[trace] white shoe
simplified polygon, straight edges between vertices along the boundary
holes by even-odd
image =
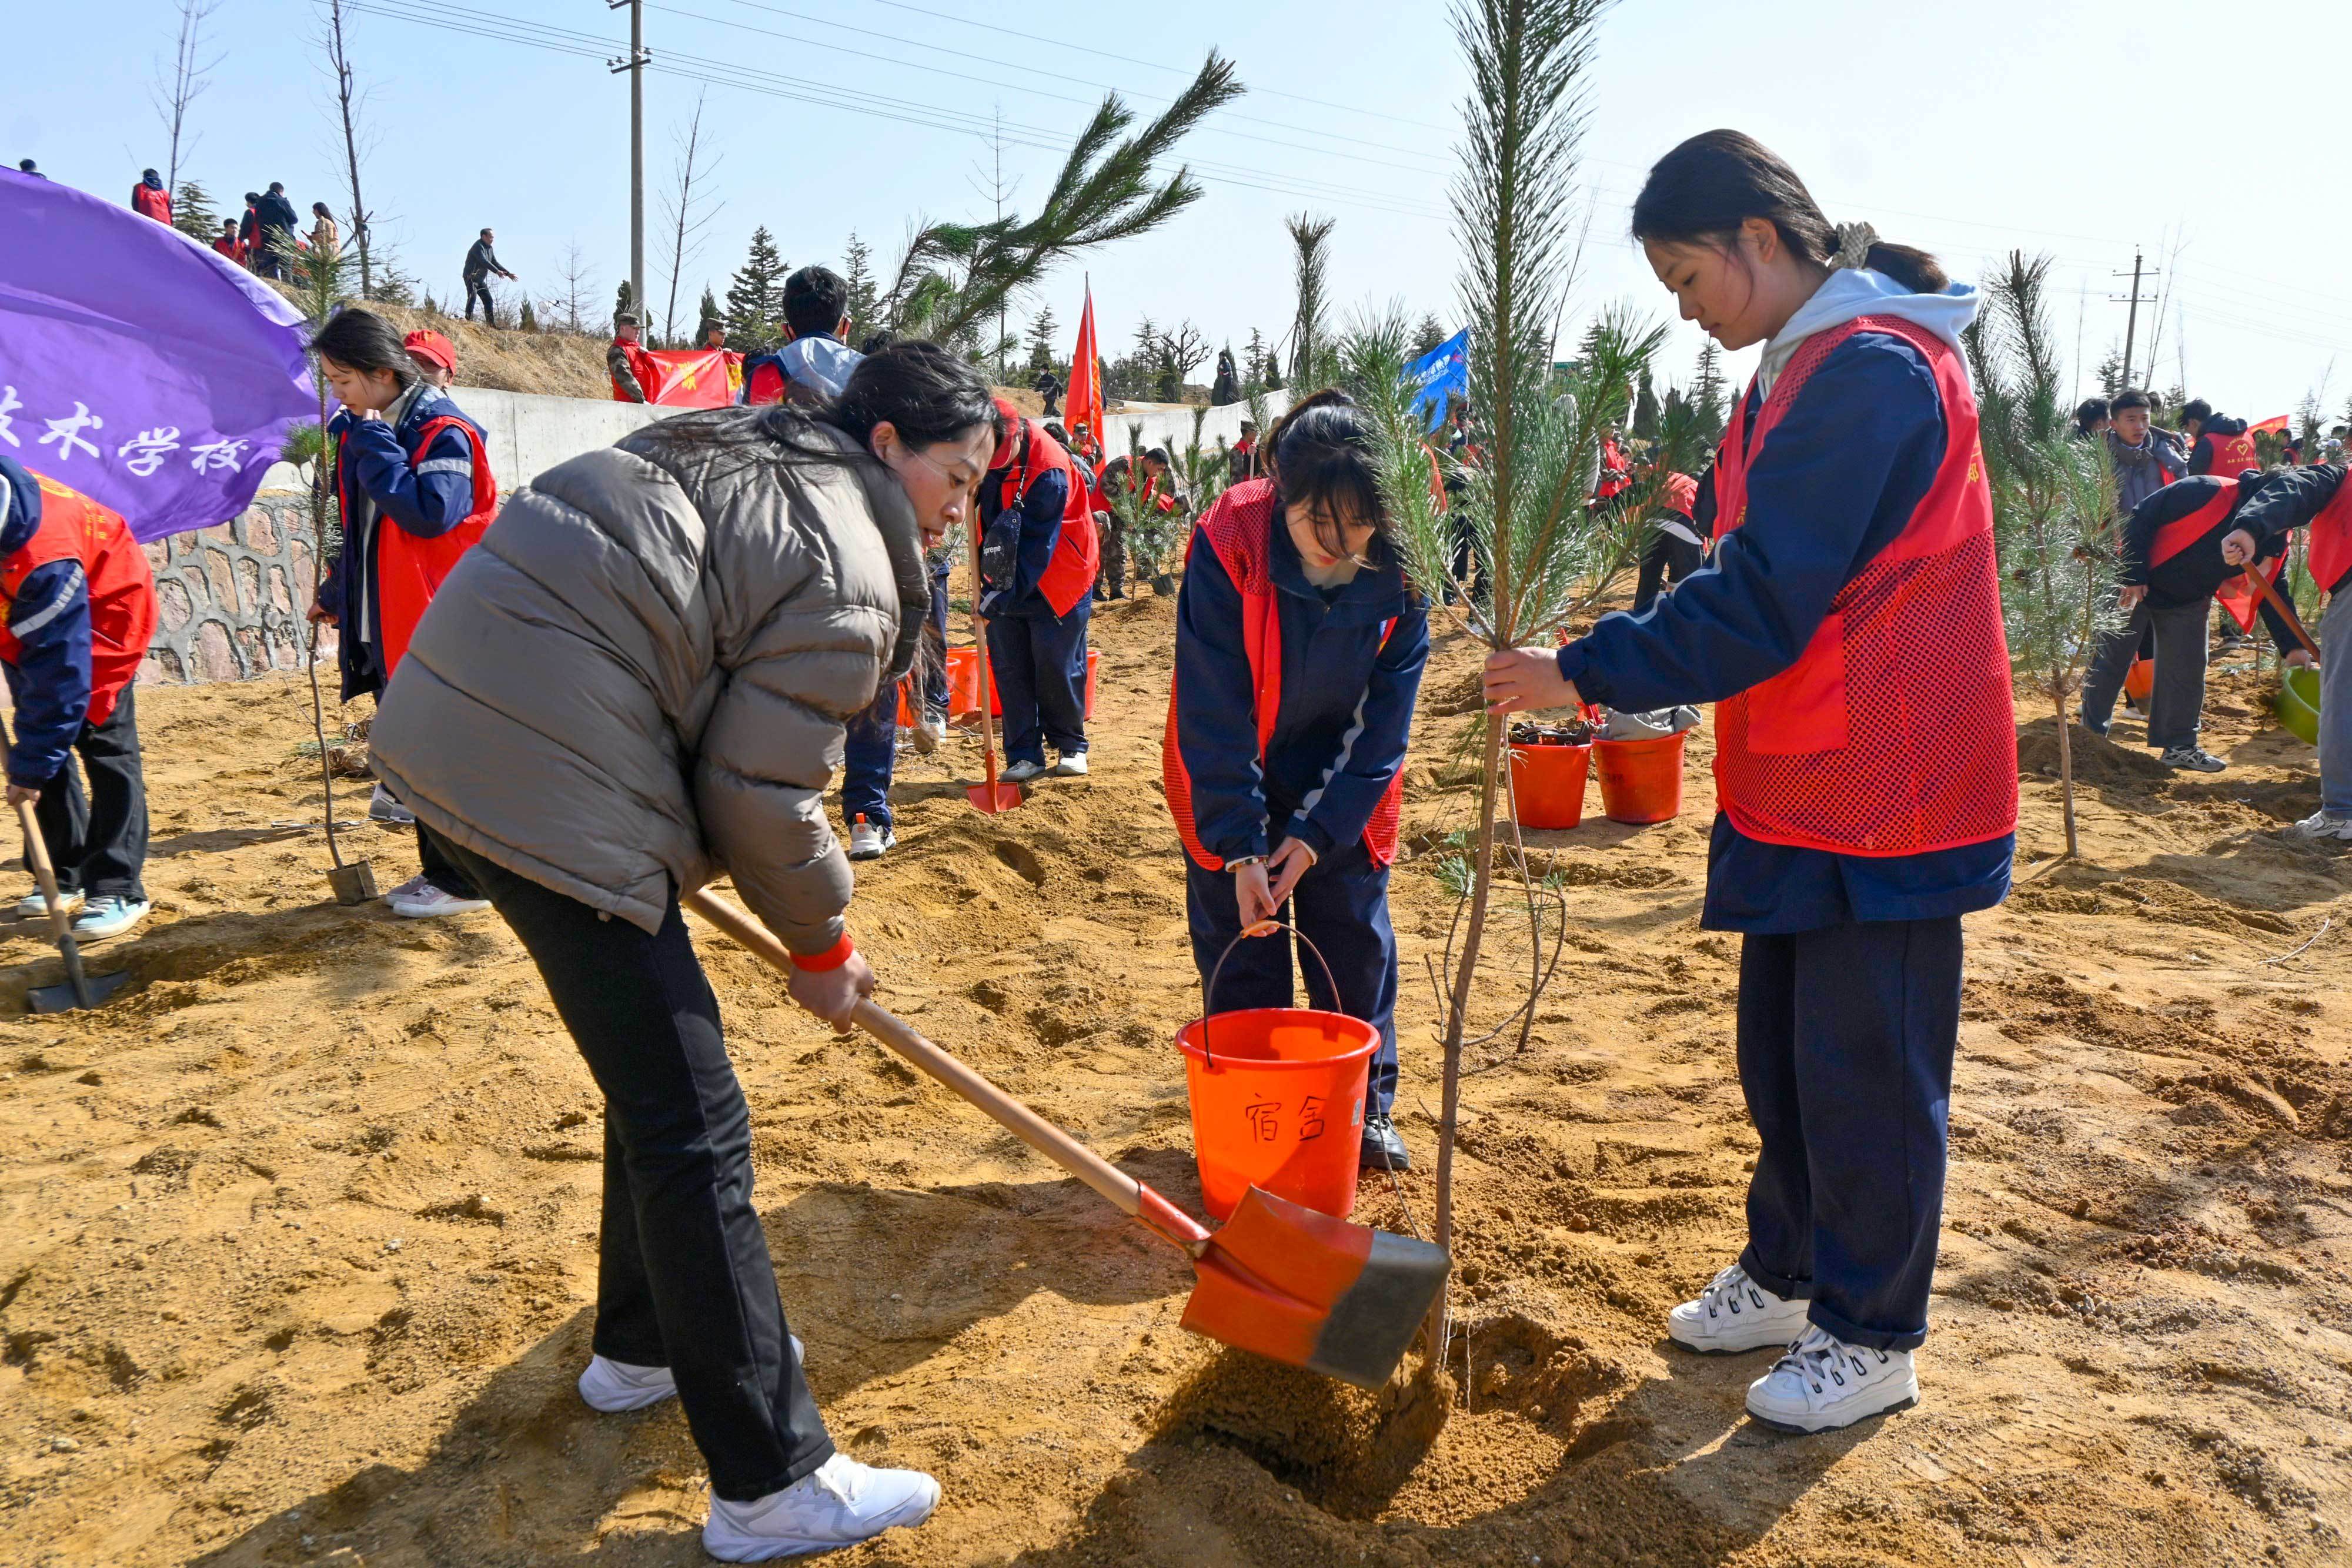
[[[45,895],[37,888],[19,901],[16,908],[19,920],[47,920],[48,907]],[[68,915],[78,914],[85,902],[82,894],[72,892],[60,892],[60,902]]]
[[[675,1378],[668,1367],[643,1366],[615,1361],[594,1354],[576,1383],[580,1396],[590,1407],[603,1413],[622,1413],[642,1409],[677,1396]],[[791,1337],[795,1361],[802,1359],[802,1343],[796,1335]]]
[[[414,825],[415,817],[390,793],[383,784],[377,782],[372,794],[368,813],[371,820],[380,823],[397,826]]]
[[[783,1490],[751,1502],[731,1502],[713,1497],[701,1542],[708,1555],[723,1562],[761,1562],[835,1549],[866,1541],[895,1527],[919,1525],[929,1517],[940,1502],[940,1486],[930,1475],[916,1470],[871,1468],[836,1452],[814,1471]]]
[[[430,884],[426,877],[421,873],[380,895],[388,902],[393,900],[416,897]]]
[[[1046,775],[1047,769],[1043,761],[1024,760],[1009,764],[998,775],[1002,781],[1015,784],[1025,784]]]
[[[126,931],[145,918],[152,909],[152,903],[144,900],[131,900],[114,896],[100,896],[88,902],[72,924],[71,934],[79,940],[93,940],[110,937]]]
[[[431,918],[474,912],[491,908],[489,901],[479,898],[461,898],[420,877],[413,890],[408,884],[386,895],[386,901],[395,914],[406,918]]]
[[[887,851],[895,847],[895,832],[889,828],[875,828],[861,814],[853,824],[849,835],[848,858],[853,861],[868,861],[879,858]]]
[[[1087,755],[1084,752],[1061,755],[1051,769],[1051,776],[1066,778],[1082,778],[1088,775]]]
[[[1776,1429],[1810,1433],[1842,1428],[1870,1416],[1916,1404],[1919,1393],[1911,1351],[1881,1351],[1848,1345],[1819,1327],[1811,1325],[1764,1376],[1749,1385],[1745,1406],[1751,1417]]]
[[[1783,1299],[1753,1281],[1737,1262],[1719,1272],[1696,1298],[1669,1311],[1668,1333],[1675,1342],[1703,1354],[1736,1354],[1770,1347],[1785,1346],[1806,1331],[1807,1302],[1801,1299]]]
[[[2334,816],[2323,810],[2282,830],[2283,837],[2302,841],[2352,841],[2352,817]],[[38,912],[40,902],[37,893],[28,903]],[[20,914],[26,906],[20,904]]]
[[[2199,746],[2192,744],[2164,750],[2158,758],[2162,765],[2169,768],[2204,773],[2216,773],[2225,770],[2229,765],[2225,760],[2204,750]]]

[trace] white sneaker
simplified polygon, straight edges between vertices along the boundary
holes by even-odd
[[[427,878],[421,873],[381,895],[387,901],[416,897],[430,884]]]
[[[853,824],[849,835],[848,858],[853,861],[868,861],[879,858],[887,851],[895,847],[895,832],[889,828],[875,828],[861,814]]]
[[[390,793],[383,784],[377,782],[372,794],[368,813],[371,820],[380,823],[397,826],[414,825],[415,817]]]
[[[89,901],[71,926],[72,935],[79,940],[93,940],[110,937],[126,931],[145,918],[152,909],[152,903],[144,900],[130,900],[115,896],[101,896]]]
[[[415,881],[422,884],[412,891],[406,886],[386,895],[386,902],[396,915],[409,918],[431,918],[474,912],[491,908],[489,901],[479,898],[461,898],[420,877]]]
[[[577,1381],[579,1396],[590,1407],[603,1413],[623,1413],[645,1408],[676,1396],[677,1388],[673,1374],[668,1367],[644,1366],[614,1361],[595,1354]],[[795,1361],[802,1359],[802,1341],[795,1335],[791,1337]]]
[[[836,1452],[814,1471],[783,1490],[751,1502],[731,1502],[713,1497],[702,1538],[705,1552],[721,1562],[760,1562],[835,1549],[866,1541],[895,1527],[919,1525],[929,1517],[940,1502],[940,1486],[930,1475],[916,1470],[871,1468]]]
[[[1748,1414],[1762,1424],[1782,1430],[1811,1433],[1844,1427],[1866,1417],[1916,1404],[1919,1392],[1911,1351],[1883,1351],[1850,1346],[1817,1326],[1811,1325],[1764,1376],[1750,1385],[1745,1402]]]
[[[2352,841],[2352,817],[2334,816],[2323,810],[2282,830],[2283,837],[2302,841]],[[37,893],[29,902],[37,914],[40,907],[40,897]],[[20,914],[26,907],[20,904]]]
[[[1087,776],[1088,770],[1087,755],[1082,752],[1061,755],[1051,769],[1052,777],[1080,778]]]
[[[47,920],[48,908],[45,894],[37,887],[18,902],[15,909],[19,920]],[[78,914],[85,902],[82,894],[77,892],[60,892],[60,902],[68,915]]]
[[[1728,1354],[1788,1344],[1805,1331],[1807,1304],[1802,1299],[1783,1299],[1753,1281],[1737,1262],[1718,1273],[1696,1299],[1671,1309],[1668,1318],[1668,1335],[1684,1347],[1705,1354]]]
[[[1017,784],[1025,784],[1046,775],[1047,768],[1043,762],[1025,759],[1009,764],[999,773],[1001,781]]]

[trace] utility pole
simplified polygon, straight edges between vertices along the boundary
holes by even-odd
[[[631,244],[630,277],[632,306],[642,317],[646,309],[645,276],[645,201],[643,72],[650,57],[643,45],[643,0],[607,0],[609,9],[618,9],[625,5],[629,8],[631,27],[630,52],[626,57],[607,59],[608,70],[614,74],[625,71],[631,75]]]
[[[2157,304],[2155,299],[2143,299],[2141,287],[2144,272],[2143,254],[2136,246],[2131,289],[2128,298],[2130,307],[2121,376],[2123,384],[2127,387],[2131,384],[2132,358],[2134,353],[2137,308],[2143,303]],[[2111,302],[2121,302],[2122,297],[2110,296]],[[2122,273],[2118,270],[2113,275],[2120,278]],[[2155,277],[2156,273],[2145,273],[2148,277]]]

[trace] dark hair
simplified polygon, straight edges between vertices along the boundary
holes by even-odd
[[[271,182],[268,191],[271,193],[283,193],[283,182]]]
[[[249,205],[257,204],[260,199],[260,193],[249,191],[244,193],[244,199]]]
[[[860,353],[869,357],[882,352],[894,346],[898,340],[895,334],[887,329],[877,329],[866,335],[858,346]]]
[[[350,306],[334,312],[312,335],[310,347],[322,358],[363,373],[392,371],[404,391],[420,380],[416,362],[407,353],[401,332],[383,318],[361,307]]]
[[[821,266],[809,266],[793,272],[785,281],[782,296],[784,322],[797,337],[833,333],[847,312],[848,286],[839,275]]]
[[[1059,421],[1046,421],[1042,423],[1044,431],[1059,444],[1067,447],[1070,440],[1067,431]]]
[[[2101,420],[2110,418],[2110,406],[2105,399],[2092,397],[2080,404],[2074,413],[2074,421],[2078,429],[2087,434],[2092,426]]]
[[[1385,550],[1391,520],[1381,497],[1375,466],[1373,434],[1354,401],[1345,392],[1328,388],[1303,400],[1278,421],[1266,443],[1277,515],[1292,504],[1305,504],[1317,517],[1317,538],[1336,556],[1348,553],[1338,525],[1342,517],[1372,525],[1375,550]]]
[[[331,217],[331,214],[326,204],[322,201],[313,202],[311,210],[314,214]]]
[[[1154,446],[1145,450],[1142,454],[1143,459],[1157,464],[1163,469],[1173,467],[1171,455],[1167,449],[1161,446]]]
[[[1654,165],[1632,210],[1632,233],[1638,240],[1671,243],[1705,243],[1733,255],[1740,225],[1750,217],[1770,221],[1790,253],[1801,261],[1826,267],[1838,248],[1834,229],[1793,169],[1775,153],[1742,132],[1717,129],[1694,136],[1669,152]],[[1914,247],[1882,242],[1871,244],[1864,263],[1916,293],[1937,293],[1948,287],[1949,279],[1936,257]]]
[[[2190,419],[2205,421],[2213,418],[2213,409],[2206,400],[2200,398],[2189,401],[2180,411],[2180,417],[2184,422]]]
[[[2108,407],[2111,416],[2130,409],[2152,409],[2151,400],[2147,392],[2137,389],[2126,389],[2109,401]]]

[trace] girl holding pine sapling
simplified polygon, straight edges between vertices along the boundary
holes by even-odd
[[[1425,606],[1407,583],[1381,494],[1370,423],[1347,395],[1328,390],[1304,401],[1277,425],[1270,441],[1273,474],[1226,489],[1194,528],[1178,600],[1175,668],[1163,754],[1164,789],[1187,854],[1187,906],[1193,952],[1204,984],[1232,946],[1208,1005],[1213,1011],[1292,1006],[1292,943],[1286,932],[1234,942],[1258,923],[1288,915],[1330,968],[1301,956],[1310,1005],[1371,1022],[1381,1034],[1362,1112],[1360,1160],[1366,1168],[1408,1169],[1409,1157],[1390,1117],[1397,1084],[1396,1010],[1400,963],[1387,902],[1413,705],[1430,648]]]
[[[1637,709],[1718,702],[1718,795],[1703,925],[1744,934],[1737,1022],[1738,1071],[1762,1146],[1748,1196],[1748,1245],[1702,1292],[1669,1313],[1668,1333],[1694,1351],[1726,1353],[1786,1347],[1746,1396],[1750,1415],[1788,1430],[1833,1429],[1916,1399],[1913,1351],[1924,1340],[1946,1163],[1946,1116],[1961,997],[1961,915],[2000,903],[2009,889],[2018,800],[2015,731],[1978,414],[1959,339],[1979,301],[1919,250],[1880,243],[1865,225],[1831,225],[1792,169],[1747,135],[1719,130],[1686,141],[1654,167],[1633,208],[1633,232],[1682,312],[1729,350],[1762,345],[1762,365],[1734,413],[1715,466],[1716,558],[1640,615],[1609,615],[1567,647],[1501,650],[1487,660],[1485,693],[1497,714],[1589,701]]]

